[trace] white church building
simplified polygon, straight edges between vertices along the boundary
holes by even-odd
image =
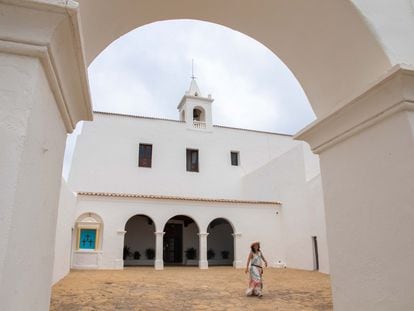
[[[133,245],[129,240],[129,220],[136,215],[145,215],[147,224],[153,223],[155,258],[164,264],[164,237],[168,235],[166,222],[181,224],[184,231],[194,225],[185,216],[191,218],[199,231],[193,246],[182,240],[182,251],[198,246],[196,257],[205,268],[205,250],[216,250],[210,261],[223,260],[222,251],[232,251],[228,246],[214,246],[214,230],[225,223],[232,225],[233,251],[227,258],[243,265],[251,240],[260,240],[268,261],[275,265],[280,261],[290,267],[313,269],[318,258],[320,271],[327,271],[325,236],[329,237],[329,261],[334,309],[339,311],[356,310],[412,310],[414,305],[413,285],[414,171],[414,13],[412,0],[381,1],[336,0],[328,1],[266,1],[239,1],[236,11],[233,1],[157,1],[131,0],[119,1],[83,0],[0,0],[0,140],[0,310],[47,310],[50,304],[52,269],[57,280],[72,267],[122,267],[124,245],[129,246],[132,253],[141,252],[141,260],[146,260],[146,246]],[[288,66],[305,92],[317,119],[292,138],[307,142],[320,161],[320,179],[317,159],[311,156],[307,145],[294,141],[287,136],[211,126],[205,109],[206,129],[195,128],[192,123],[93,113],[87,69],[99,53],[118,38],[134,29],[154,22],[185,18],[219,24],[248,35],[266,46]],[[86,123],[80,136],[68,184],[60,185],[67,133],[72,133],[79,121],[93,121],[94,125]],[[139,144],[152,145],[151,168],[138,166]],[[187,149],[198,150],[199,172],[186,172]],[[231,151],[238,153],[238,166],[231,166]],[[183,106],[202,96],[186,96]],[[200,101],[206,109],[209,101]],[[86,246],[75,242],[85,240]]]
[[[231,265],[237,268],[245,267],[251,241],[259,240],[270,266],[316,270],[329,273],[323,200],[318,157],[312,153],[306,143],[296,141],[289,135],[213,125],[213,100],[211,95],[203,96],[194,78],[178,106],[179,120],[175,120],[100,112],[94,112],[94,123],[85,123],[77,140],[67,184],[63,183],[59,210],[55,256],[55,282],[65,275],[70,267],[76,269],[121,269],[125,266],[154,265],[155,269],[162,269],[167,265],[197,265],[203,269],[216,265]]]

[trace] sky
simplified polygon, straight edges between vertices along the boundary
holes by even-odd
[[[194,60],[194,74],[203,97],[211,94],[214,99],[212,110],[214,124],[289,134],[294,134],[314,120],[315,116],[303,90],[294,76],[282,61],[266,47],[257,41],[241,33],[220,25],[195,20],[174,20],[153,23],[138,28],[122,36],[113,42],[96,57],[88,69],[91,96],[94,110],[173,119],[178,119],[177,106],[190,84],[192,72],[192,60]],[[68,140],[64,169],[64,176],[68,172],[77,130]]]
[[[188,88],[190,83],[192,58],[194,61],[194,73],[197,78],[197,82],[203,95],[211,94],[215,100],[213,104],[213,122],[217,124],[293,134],[315,119],[314,114],[302,89],[291,72],[276,55],[259,42],[237,31],[212,23],[190,20],[177,20],[153,23],[133,30],[112,43],[88,67],[92,99],[95,110],[115,112],[178,119],[177,105]]]

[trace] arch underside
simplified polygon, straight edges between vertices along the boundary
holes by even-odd
[[[178,1],[108,0],[103,5],[101,0],[79,0],[87,63],[90,64],[97,55],[113,41],[124,34],[140,26],[158,21],[173,19],[195,19],[220,24],[241,32],[259,41],[275,53],[291,70],[302,86],[318,118],[322,117],[341,105],[343,101],[351,98],[380,76],[391,67],[391,63],[376,38],[370,31],[358,11],[350,1],[335,0],[329,1],[320,0],[310,1],[293,0],[289,1],[277,0],[261,1],[259,6],[255,1],[246,2],[213,0],[206,2]]]

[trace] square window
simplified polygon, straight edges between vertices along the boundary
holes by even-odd
[[[239,152],[233,151],[231,151],[231,165],[235,166],[239,166]]]
[[[152,145],[150,144],[139,144],[139,164],[138,162],[139,167],[146,167],[151,168],[152,164]]]
[[[93,251],[96,247],[96,229],[80,229],[79,248],[80,249],[93,249]]]
[[[199,154],[198,150],[192,149],[187,149],[186,156],[186,164],[187,171],[192,172],[199,172]]]

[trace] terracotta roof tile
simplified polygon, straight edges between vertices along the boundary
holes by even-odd
[[[177,196],[155,195],[136,194],[126,193],[121,193],[99,192],[87,192],[81,191],[76,194],[83,196],[94,196],[113,197],[134,198],[147,199],[168,200],[189,201],[208,202],[221,203],[244,204],[270,205],[281,205],[281,202],[275,201],[244,200],[228,199],[208,198],[186,197]]]

